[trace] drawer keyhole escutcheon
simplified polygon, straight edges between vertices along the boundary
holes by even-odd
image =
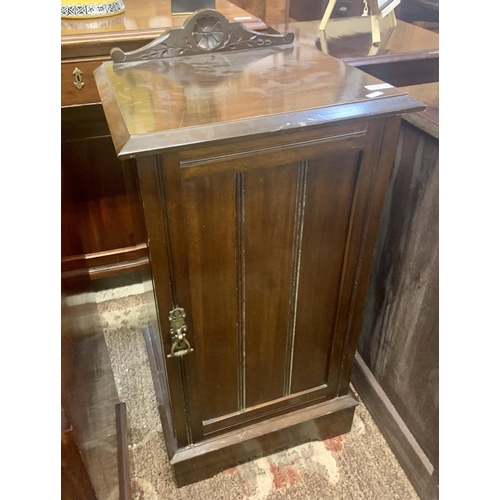
[[[76,67],[75,68],[73,72],[74,78],[75,79],[74,84],[77,88],[77,89],[81,90],[83,88],[84,84],[82,76],[83,72]]]

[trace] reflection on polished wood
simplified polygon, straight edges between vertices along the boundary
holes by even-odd
[[[437,51],[439,47],[439,38],[437,34],[399,20],[394,29],[389,28],[389,21],[385,19],[380,22],[382,42],[377,49],[372,49],[371,36],[371,26],[369,17],[357,17],[347,19],[333,19],[328,22],[325,31],[328,43],[329,54],[339,59],[374,57],[386,55],[400,55],[404,53],[409,53],[427,51]],[[286,28],[294,33],[298,42],[319,47],[318,30],[320,21],[309,21],[311,22],[292,23]],[[281,31],[286,27],[279,24],[276,28]]]
[[[112,48],[118,46],[124,50],[132,50],[154,39],[164,32],[168,27],[181,26],[189,16],[185,15],[172,15],[170,0],[127,0],[125,12],[117,16],[99,19],[79,20],[61,20],[61,32],[62,58],[102,56],[109,57],[109,53]],[[231,21],[240,21],[250,29],[259,30],[265,29],[266,25],[262,20],[231,3],[227,0],[216,0],[216,10],[220,12]]]
[[[122,157],[132,156],[147,150],[185,145],[203,141],[210,137],[226,138],[249,134],[254,129],[260,133],[288,129],[298,126],[317,125],[334,119],[335,111],[343,104],[358,102],[356,110],[376,108],[382,99],[406,94],[394,88],[386,89],[375,99],[368,97],[366,86],[381,83],[368,74],[354,69],[310,47],[296,45],[292,47],[262,49],[243,53],[227,53],[181,57],[172,59],[129,64],[104,63],[95,73],[101,97],[106,96],[109,102],[106,111],[115,147]],[[292,117],[288,122],[279,116],[303,111],[304,115]],[[393,100],[389,99],[385,104],[390,107]],[[310,111],[320,108],[324,111]]]
[[[439,81],[439,36],[431,31],[400,21],[392,29],[387,19],[381,20],[381,42],[379,46],[373,46],[370,19],[366,17],[355,18],[330,20],[327,25],[323,42],[318,34],[319,21],[304,22],[278,26],[279,31],[286,28],[295,34],[297,42],[314,47],[353,66],[358,67],[374,76],[395,86],[402,86]]]

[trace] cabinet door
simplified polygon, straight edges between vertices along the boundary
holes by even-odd
[[[315,136],[281,138],[266,147],[259,141],[234,145],[212,151],[208,148],[142,160],[139,167],[160,323],[166,354],[171,348],[169,309],[180,306],[186,313],[187,338],[194,351],[182,357],[166,358],[170,389],[178,399],[178,445],[197,441],[347,393],[349,373],[349,340],[364,292],[358,289],[372,248],[370,228],[376,230],[376,218],[369,217],[382,147],[381,138],[384,121],[378,126],[368,127],[367,122],[322,130]],[[184,424],[188,430],[179,433]]]

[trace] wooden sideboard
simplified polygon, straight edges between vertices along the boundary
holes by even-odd
[[[133,172],[133,161],[121,163],[117,160],[92,72],[104,61],[108,60],[111,49],[118,46],[127,50],[132,50],[154,39],[170,26],[181,26],[187,16],[172,16],[169,1],[143,0],[127,0],[125,14],[107,18],[84,20],[61,20],[62,37],[61,42],[62,153],[62,276],[67,278],[89,274],[93,279],[121,275],[146,269],[149,265],[144,224],[141,211],[136,177]],[[239,19],[253,30],[267,27],[260,19],[225,0],[217,0],[216,7],[230,19]]]
[[[385,191],[393,162],[401,115],[424,107],[399,89],[389,88],[373,95],[370,89],[382,83],[366,73],[279,34],[250,34],[212,11],[195,15],[183,29],[174,29],[142,52],[116,53],[94,73],[118,158],[135,161],[147,237],[156,309],[152,325],[158,325],[168,386],[164,419],[167,447],[179,486],[194,481],[257,455],[312,439],[322,439],[350,431],[356,401],[348,388]]]

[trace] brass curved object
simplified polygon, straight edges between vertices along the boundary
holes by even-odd
[[[167,357],[181,357],[193,351],[187,338],[183,337],[181,340],[177,339],[172,345],[170,353]]]
[[[84,84],[82,76],[84,74],[76,66],[73,72],[74,78],[75,79],[74,84],[77,88],[79,90],[81,90],[85,84]]]
[[[181,357],[193,351],[189,342],[186,337],[187,329],[184,319],[186,315],[184,310],[181,308],[176,308],[169,312],[170,331],[172,342],[170,353],[166,358]]]

